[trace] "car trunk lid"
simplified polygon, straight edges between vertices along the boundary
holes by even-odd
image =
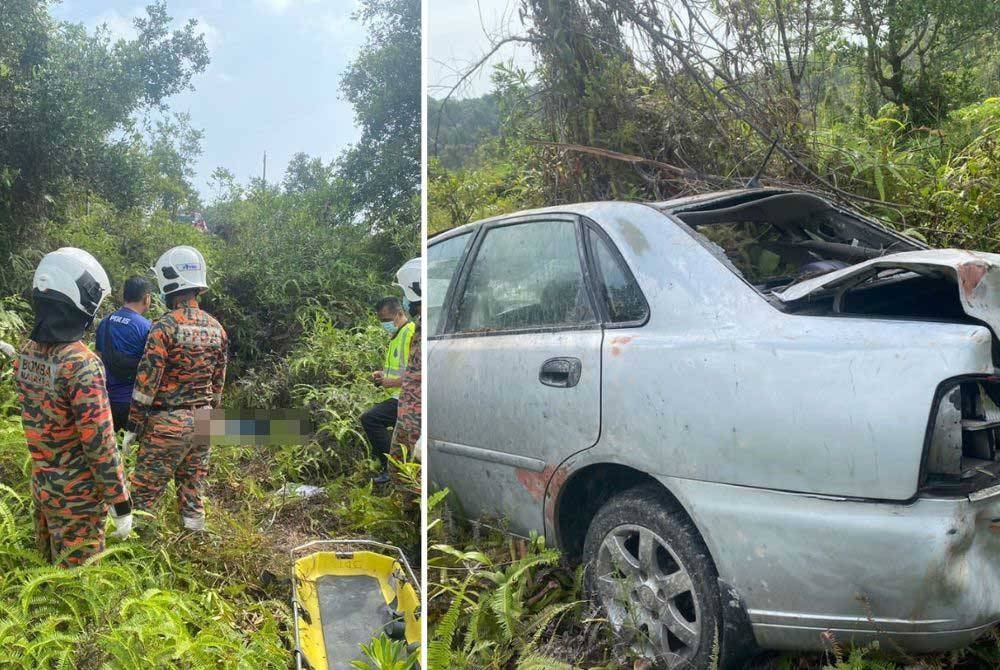
[[[1000,255],[988,253],[953,249],[912,251],[891,254],[866,261],[797,283],[783,290],[771,294],[785,304],[797,303],[833,293],[839,297],[861,285],[887,277],[894,270],[947,281],[954,285],[960,305],[967,316],[988,326],[996,337],[1000,337]]]

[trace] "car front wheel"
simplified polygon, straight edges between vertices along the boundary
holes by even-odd
[[[588,593],[604,610],[613,628],[630,646],[634,653],[652,661],[660,668],[710,668],[713,652],[719,650],[720,598],[714,566],[702,539],[684,512],[670,503],[657,485],[644,485],[626,491],[610,499],[596,514],[587,533],[583,555]]]

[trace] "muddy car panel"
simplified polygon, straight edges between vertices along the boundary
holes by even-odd
[[[505,516],[519,528],[542,528],[542,502],[552,471],[551,463],[557,463],[570,453],[592,446],[598,439],[600,424],[600,396],[601,330],[455,338],[443,346],[431,347],[428,356],[436,375],[434,385],[454,389],[469,389],[460,402],[439,402],[433,416],[441,428],[434,433],[434,452],[452,456],[438,459],[433,478],[468,484],[455,486],[467,514],[478,516],[489,515]],[[571,388],[550,387],[536,381],[545,362],[556,357],[572,357],[582,362],[579,382]],[[504,430],[482,429],[502,425]],[[514,389],[519,391],[505,394],[502,389]],[[533,382],[523,389],[525,379]]]
[[[526,213],[525,217],[571,215],[600,226],[621,253],[650,305],[647,323],[567,334],[530,333],[458,338],[446,334],[432,337],[428,346],[432,379],[427,404],[432,482],[453,488],[469,516],[494,513],[507,517],[514,532],[541,531],[565,549],[575,509],[561,502],[584,473],[630,471],[654,478],[684,507],[709,547],[721,580],[739,595],[762,647],[820,648],[824,629],[858,642],[885,634],[909,650],[945,649],[968,642],[1000,617],[999,497],[988,492],[997,483],[1000,413],[992,319],[992,258],[971,291],[978,311],[959,309],[961,274],[951,270],[883,276],[855,285],[845,278],[840,292],[818,280],[810,291],[754,283],[723,250],[698,231],[713,215],[684,217],[684,211],[731,207],[741,216],[774,215],[810,255],[826,249],[848,259],[874,254],[927,254],[922,245],[850,213],[798,196],[774,199],[780,192],[734,192],[671,204],[593,203]],[[539,386],[536,367],[546,356],[587,355],[599,347],[599,366],[588,358],[584,378],[600,387],[597,400],[567,404],[568,396]],[[785,205],[826,227],[803,239]],[[753,199],[771,198],[754,212]],[[476,369],[494,354],[486,373]],[[480,234],[483,223],[466,228]]]
[[[660,214],[639,205],[625,206],[630,212],[602,223],[629,263],[651,306],[650,321],[642,328],[607,331],[603,357],[602,447],[617,455],[640,450],[648,472],[764,488],[904,501],[916,495],[928,418],[939,382],[958,375],[993,372],[990,331],[975,325],[843,317],[806,317],[780,312],[733,274],[725,271],[707,249]]]
[[[768,648],[800,649],[815,646],[823,631],[833,631],[838,641],[862,644],[878,639],[890,650],[893,643],[912,651],[930,651],[965,645],[996,623],[1000,601],[1000,535],[996,521],[1000,514],[1000,497],[972,503],[968,499],[920,498],[906,504],[828,498],[687,480],[665,479],[664,483],[686,504],[699,528],[711,529],[712,554],[717,566],[743,598],[759,644]]]

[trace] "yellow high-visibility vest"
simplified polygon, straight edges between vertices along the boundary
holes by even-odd
[[[409,321],[399,329],[390,342],[386,355],[383,371],[385,379],[396,379],[401,377],[407,366],[412,338],[415,331],[415,323]],[[401,387],[388,388],[391,398],[400,396]]]

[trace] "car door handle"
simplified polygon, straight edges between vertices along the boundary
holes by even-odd
[[[579,359],[570,357],[559,357],[546,360],[540,369],[539,380],[542,384],[549,386],[567,388],[577,385],[580,379],[582,371],[582,364]]]

